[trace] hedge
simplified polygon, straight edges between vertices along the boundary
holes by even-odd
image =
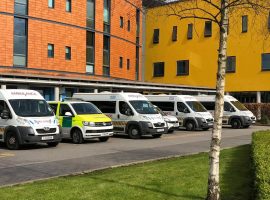
[[[270,121],[269,122],[270,116],[270,103],[246,103],[244,104],[258,119],[259,114],[258,112],[260,109],[260,115],[263,121],[263,123],[264,123],[268,124]]]
[[[255,174],[255,195],[257,200],[269,200],[270,198],[270,130],[268,131],[261,131],[254,133],[253,132],[252,141],[252,150],[253,162]]]

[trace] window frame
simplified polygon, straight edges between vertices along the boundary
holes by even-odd
[[[226,67],[226,73],[235,73],[236,71],[236,56],[227,56]],[[234,63],[234,66],[233,64],[232,69],[229,69],[228,63],[229,64],[230,63]],[[233,59],[229,61],[231,62],[228,62],[230,58],[231,59]]]
[[[270,53],[262,53],[261,56],[261,71],[270,71]],[[264,61],[263,63],[264,59],[264,56],[267,56],[265,55],[269,56],[269,67],[268,68],[264,68]]]
[[[66,12],[71,13],[72,11],[72,0],[66,0],[66,9],[65,7]],[[68,5],[69,5],[69,6],[68,7]]]
[[[248,31],[248,15],[243,15],[242,18],[242,33],[247,33]]]
[[[159,42],[159,38],[160,30],[158,29],[154,29],[153,36],[153,44],[158,44]]]
[[[65,60],[69,60],[69,62],[72,58],[72,54],[71,51],[72,51],[70,46],[65,46]],[[69,52],[67,52],[68,49]]]
[[[55,0],[48,0],[48,8],[53,9],[55,8]],[[50,6],[50,2],[52,2],[52,6]]]
[[[121,55],[119,58],[119,68],[121,68],[122,70],[123,66],[123,57]]]
[[[47,54],[48,58],[54,58],[54,44],[50,43],[48,43],[47,48]],[[53,47],[52,48],[52,50],[50,50],[49,50],[49,46]],[[51,55],[50,52],[50,51],[51,51]]]
[[[153,63],[153,77],[164,77],[165,73],[165,62],[157,62]],[[159,73],[161,74],[154,73],[160,70],[156,70],[157,66],[158,67],[162,66],[163,69],[160,71],[163,71],[163,74]],[[162,65],[160,65],[161,63]]]
[[[193,37],[193,23],[189,23],[191,24],[188,24],[187,37],[188,40],[191,40]]]
[[[205,21],[204,36],[205,37],[211,37],[212,35],[212,21]]]
[[[178,60],[177,63],[177,76],[188,76],[189,74],[189,67],[190,63],[189,60]],[[184,63],[183,67],[188,69],[186,70],[187,69],[183,70],[187,72],[183,73],[179,72],[182,70],[179,70],[179,67],[181,67],[180,64],[183,63]]]

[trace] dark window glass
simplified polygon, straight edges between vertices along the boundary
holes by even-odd
[[[68,106],[70,105],[65,104],[61,104],[60,107],[59,116],[65,116],[65,113],[68,112],[69,112],[73,115],[74,115],[70,107]]]
[[[172,37],[172,41],[177,41],[177,26],[173,26]]]
[[[188,30],[187,35],[187,39],[192,39],[193,37],[193,24],[188,24]]]
[[[136,46],[136,60],[135,64],[136,70],[135,68],[136,72],[135,70],[136,78],[135,76],[136,80],[139,80],[139,60],[140,62],[139,55],[139,51],[140,53],[139,48],[140,47]]]
[[[151,103],[155,105],[161,109],[163,111],[174,111],[174,102],[161,102],[151,101]]]
[[[226,72],[230,73],[231,72],[235,72],[236,70],[236,57],[234,56],[229,56],[227,57]]]
[[[215,102],[199,102],[208,110],[215,110]]]
[[[66,10],[67,12],[71,12],[71,0],[66,0]]]
[[[13,54],[14,52],[13,58],[13,62],[14,66],[24,67],[26,66],[27,52],[27,21],[26,19],[14,17],[14,43]]]
[[[49,105],[53,111],[55,115],[57,112],[57,110],[58,104],[49,103]]]
[[[224,111],[230,112],[235,111],[233,107],[230,103],[226,102],[224,102]]]
[[[5,110],[9,111],[10,114],[10,110],[6,102],[2,100],[0,100],[0,114]]]
[[[189,60],[179,60],[181,61],[177,61],[177,73],[178,77],[180,75],[189,75]]]
[[[247,32],[248,30],[248,16],[246,15],[244,16],[242,16],[242,32]]]
[[[131,113],[132,111],[132,110],[129,105],[125,102],[123,101],[119,101],[119,112],[123,115],[127,115],[128,109]]]
[[[48,0],[48,7],[50,8],[54,8],[55,4],[54,0]]]
[[[210,21],[206,21],[205,24],[205,28],[204,35],[205,37],[209,37],[212,36],[212,22]]]
[[[164,76],[164,62],[156,62],[158,63],[154,63],[154,72],[153,76],[155,77],[159,77]]]
[[[136,9],[136,36],[139,37],[140,35],[140,9]]]
[[[119,60],[119,67],[122,68],[123,66],[123,57],[120,57]]]
[[[153,43],[155,44],[159,43],[159,29],[154,29]]]
[[[130,59],[127,59],[127,70],[131,69],[130,68]]]
[[[87,103],[73,103],[71,104],[73,108],[78,115],[82,115],[95,114],[101,114],[101,111],[93,104],[89,102]]]
[[[65,50],[65,56],[66,60],[71,60],[71,47],[67,47],[66,45]]]
[[[123,28],[124,26],[124,20],[122,16],[120,16],[120,28]]]
[[[177,102],[177,108],[179,112],[188,113],[190,112],[187,106],[182,102]]]
[[[263,54],[262,55],[262,70],[270,70],[270,53],[265,53]]]
[[[28,0],[15,0],[14,5],[14,13],[23,15],[27,15],[28,13]]]
[[[91,101],[91,103],[92,103],[96,106],[104,113],[115,113],[116,107],[116,101]]]
[[[110,76],[110,37],[104,35],[103,40],[103,76]]]
[[[130,20],[128,20],[127,30],[130,31],[131,29]]]
[[[103,13],[104,23],[104,31],[105,33],[109,33],[110,31],[110,0],[104,0],[104,9]]]
[[[269,11],[268,20],[268,29],[270,29],[270,13]]]
[[[87,31],[86,42],[86,73],[93,74],[94,74],[94,36],[95,36],[93,32]]]
[[[95,12],[95,1],[93,0],[87,0],[87,27],[94,28]]]
[[[108,77],[110,76],[110,67],[104,66],[103,67],[103,76]]]
[[[52,44],[48,44],[48,56],[49,58],[53,58],[54,56],[54,45]]]

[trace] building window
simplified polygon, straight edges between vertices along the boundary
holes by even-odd
[[[130,59],[127,59],[127,70],[131,69],[130,68]]]
[[[104,16],[104,26],[103,28],[105,33],[110,33],[110,0],[104,0],[104,11],[103,16],[104,14],[103,18]]]
[[[270,13],[269,11],[268,20],[268,29],[270,29]]]
[[[153,43],[155,44],[159,43],[159,29],[154,29]]]
[[[210,21],[206,21],[205,24],[204,36],[207,37],[211,37],[212,35],[212,22]]]
[[[110,76],[110,37],[105,35],[103,37],[103,76]]]
[[[124,26],[124,20],[122,16],[120,16],[120,28],[123,28]]]
[[[120,57],[119,60],[119,68],[122,68],[123,66],[123,57]]]
[[[66,0],[66,12],[71,12],[71,3],[72,5],[71,1],[72,0]]]
[[[93,74],[94,74],[94,36],[95,36],[93,32],[87,31],[86,40],[86,73]]]
[[[14,54],[13,58],[14,66],[23,67],[27,66],[26,65],[27,55],[27,21],[26,19],[14,17],[14,45],[13,54]]]
[[[181,61],[177,61],[177,76],[185,75],[189,75],[189,60],[179,60]]]
[[[188,30],[187,35],[187,39],[192,39],[193,37],[193,24],[188,24]]]
[[[65,56],[66,60],[71,60],[71,47],[66,46],[65,49]]]
[[[28,0],[15,0],[14,5],[14,13],[23,15],[27,15],[28,13]]]
[[[172,41],[177,41],[177,26],[173,26],[172,37]]]
[[[164,62],[156,62],[158,63],[154,63],[154,71],[153,76],[156,77],[163,77],[164,75]]]
[[[54,8],[55,4],[54,0],[48,0],[48,7],[50,8]]]
[[[248,16],[246,15],[244,16],[242,16],[242,32],[244,33],[248,31]]]
[[[87,0],[87,27],[95,29],[94,28],[95,24],[94,25],[95,15],[95,1],[93,0]]]
[[[266,71],[270,70],[270,53],[266,53],[262,54],[262,71]]]
[[[48,44],[48,58],[54,58],[54,44]]]
[[[226,72],[229,73],[234,73],[236,70],[236,57],[234,56],[228,56],[227,59],[226,68]]]
[[[130,19],[129,21],[128,19],[127,29],[130,33],[131,28],[130,25]]]

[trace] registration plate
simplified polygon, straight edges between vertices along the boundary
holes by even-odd
[[[102,133],[102,136],[106,136],[110,134],[108,133]]]
[[[163,129],[157,129],[157,132],[163,132],[165,130]]]
[[[54,139],[53,136],[45,136],[41,137],[41,140],[50,140]]]

